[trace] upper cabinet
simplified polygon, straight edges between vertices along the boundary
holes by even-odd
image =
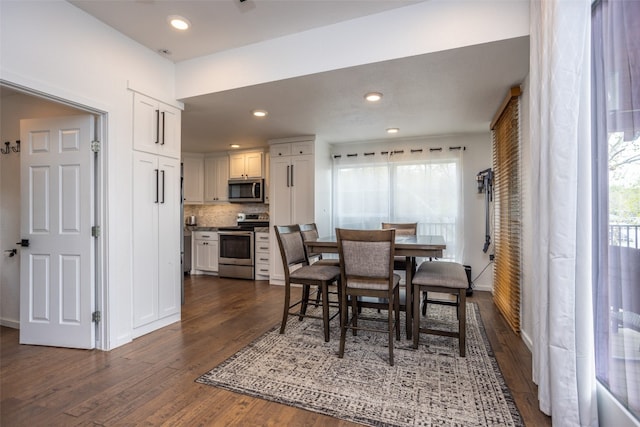
[[[204,160],[202,154],[191,154],[183,153],[182,163],[183,169],[183,174],[184,204],[199,204],[203,203],[204,183]]]
[[[134,93],[133,144],[134,149],[154,154],[158,154],[179,159],[181,146],[180,142],[181,130],[181,113],[179,109],[138,93]]]
[[[223,202],[228,200],[229,159],[229,156],[225,155],[221,156],[204,157],[204,203],[217,202]]]
[[[240,153],[231,154],[229,158],[229,179],[238,179],[259,178],[263,177],[263,172],[262,168],[263,162],[263,152],[246,152]]]

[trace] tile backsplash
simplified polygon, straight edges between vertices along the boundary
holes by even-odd
[[[184,217],[195,215],[197,218],[197,225],[207,227],[233,226],[236,225],[236,220],[238,212],[249,213],[260,213],[269,212],[269,205],[258,203],[255,204],[247,203],[238,204],[234,203],[224,203],[226,204],[204,205],[184,205]]]

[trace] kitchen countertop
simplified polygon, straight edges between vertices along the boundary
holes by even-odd
[[[218,231],[218,227],[198,226],[185,226],[185,229],[191,231]]]

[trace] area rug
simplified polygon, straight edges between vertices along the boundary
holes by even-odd
[[[338,359],[339,331],[337,319],[332,321],[331,342],[324,343],[321,321],[307,318],[301,321],[290,316],[285,333],[281,335],[277,328],[265,334],[215,368],[198,378],[197,382],[370,426],[525,426],[502,376],[486,336],[476,304],[467,304],[467,357],[459,357],[457,339],[421,334],[419,349],[413,350],[411,342],[404,338],[394,343],[395,366],[388,366],[387,334],[362,331],[355,337],[348,332],[344,358]],[[430,304],[426,321],[433,328],[457,329],[455,307]],[[365,315],[378,315],[373,310]]]

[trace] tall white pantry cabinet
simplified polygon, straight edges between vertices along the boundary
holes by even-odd
[[[180,320],[181,312],[180,205],[180,110],[134,92],[133,153],[133,213],[132,217],[133,269],[133,334],[134,338]]]
[[[276,236],[273,229],[273,225],[281,225],[298,224],[314,222],[314,199],[315,195],[314,176],[315,172],[314,149],[314,139],[302,139],[291,142],[275,143],[270,140],[270,226],[270,241],[275,243],[270,246],[270,282],[276,284],[284,283],[284,271]]]

